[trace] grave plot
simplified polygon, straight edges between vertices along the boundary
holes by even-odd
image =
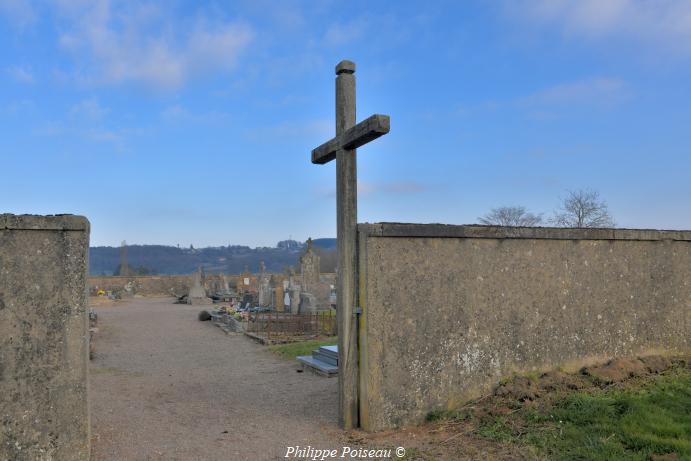
[[[269,312],[265,313],[259,313],[251,315],[245,324],[247,335],[265,344],[272,344],[302,341],[319,337],[333,336],[337,335],[337,327],[336,316],[330,311],[305,314],[294,314]]]

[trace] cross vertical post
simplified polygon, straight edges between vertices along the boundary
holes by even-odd
[[[343,428],[350,429],[359,426],[358,374],[357,327],[354,309],[357,298],[356,232],[357,222],[357,179],[356,150],[339,149],[336,154],[337,196],[337,239],[339,262],[337,306],[339,360],[339,419]],[[355,125],[356,115],[355,84],[355,64],[349,61],[343,61],[336,66],[336,137],[340,136],[348,129]]]
[[[376,114],[356,125],[355,70],[355,63],[345,60],[336,65],[336,137],[318,147],[312,151],[312,163],[324,164],[336,159],[337,193],[337,234],[339,263],[337,301],[339,388],[339,422],[344,429],[351,429],[359,426],[359,406],[358,321],[355,310],[358,297],[357,249],[357,182],[356,149],[361,146],[389,132],[390,120],[388,116]]]

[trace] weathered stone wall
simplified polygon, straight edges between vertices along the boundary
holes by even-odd
[[[193,276],[189,275],[171,276],[168,275],[164,276],[96,276],[88,277],[89,292],[93,295],[100,289],[107,291],[120,292],[126,292],[126,286],[132,294],[147,296],[181,296],[187,294],[192,284]]]
[[[129,285],[133,294],[144,296],[181,296],[187,294],[193,282],[193,275],[163,275],[159,276],[92,276],[88,277],[89,292],[94,296],[99,289],[121,292],[125,292],[125,286]],[[241,292],[250,291],[257,291],[259,287],[258,276],[251,274],[242,275],[226,275],[226,279],[231,289]],[[221,285],[220,275],[215,274],[206,274],[204,282],[205,288],[211,292]],[[335,274],[321,274],[321,280],[335,285]],[[281,274],[275,274],[277,281],[286,278]],[[244,285],[245,278],[249,280],[249,285]]]
[[[49,460],[88,460],[90,455],[90,426],[87,395],[88,383],[88,314],[86,294],[86,284],[89,238],[89,223],[85,218],[74,216],[28,216],[0,215],[0,460],[24,461]]]
[[[186,295],[193,284],[194,275],[163,275],[159,276],[88,276],[89,291],[93,295],[100,289],[117,292],[128,292],[134,295],[157,297],[158,296],[179,296]],[[210,292],[216,291],[222,284],[220,276],[215,274],[206,274],[203,285]],[[234,290],[241,276],[225,276],[230,288]]]
[[[361,318],[361,346],[360,399],[361,425],[370,431],[421,422],[430,411],[451,408],[490,389],[500,378],[515,372],[535,371],[556,367],[575,368],[592,361],[655,351],[691,351],[691,231],[603,230],[426,225],[377,224],[359,226],[360,305],[364,309]]]

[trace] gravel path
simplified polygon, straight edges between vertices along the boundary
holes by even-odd
[[[239,334],[227,335],[209,322],[199,322],[196,316],[202,307],[171,304],[169,299],[136,299],[111,307],[97,307],[99,332],[95,336],[95,357],[91,364],[91,383],[92,461],[119,460],[282,460],[288,445],[312,446],[325,448],[340,446],[337,424],[337,379],[296,372],[297,363],[277,358],[262,346]]]

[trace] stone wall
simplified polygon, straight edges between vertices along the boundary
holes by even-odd
[[[90,426],[87,395],[88,383],[88,312],[86,294],[86,282],[89,240],[89,223],[85,218],[74,216],[28,216],[0,215],[0,422],[0,460],[27,461],[46,460],[88,460],[90,455]]]
[[[189,275],[171,276],[168,275],[164,276],[92,276],[88,277],[89,292],[94,296],[100,288],[106,291],[121,292],[119,293],[129,292],[134,295],[151,296],[181,296],[187,294],[192,284],[193,276]]]
[[[663,351],[680,352],[691,350],[691,231],[606,230],[390,224],[359,225],[360,305],[363,309],[360,326],[360,420],[364,429],[377,430],[422,422],[430,411],[450,408],[490,390],[503,377],[515,372],[532,372],[556,367],[577,368],[583,364],[612,357]]]
[[[92,276],[88,277],[89,292],[94,296],[99,289],[117,292],[124,292],[127,285],[131,291],[131,294],[145,296],[181,296],[187,294],[193,282],[193,275],[162,275],[158,276]],[[258,292],[259,286],[259,278],[253,274],[242,274],[240,275],[229,275],[225,276],[230,288],[242,294],[247,291],[252,292]],[[204,285],[209,292],[213,292],[222,285],[221,278],[218,274],[205,274]],[[335,274],[321,274],[320,279],[324,283],[335,284]],[[279,281],[287,278],[281,274],[273,274],[274,278]],[[246,278],[250,285],[244,284]],[[267,273],[268,277],[272,275]]]
[[[194,275],[162,275],[158,276],[92,276],[88,277],[89,290],[92,295],[96,294],[99,289],[122,293],[127,292],[133,295],[156,297],[169,296],[179,296],[186,295],[193,284]],[[220,276],[216,274],[207,274],[204,278],[204,286],[210,293],[218,290],[223,284]],[[241,276],[225,276],[230,288],[234,289],[242,284]],[[251,279],[256,285],[256,279]]]

